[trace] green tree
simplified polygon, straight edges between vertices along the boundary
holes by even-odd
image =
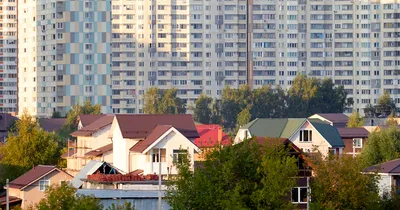
[[[347,125],[348,128],[357,128],[361,127],[365,124],[365,120],[361,117],[359,113],[355,111],[353,111],[353,112],[349,117]]]
[[[237,117],[237,123],[236,128],[237,130],[242,126],[250,122],[251,116],[250,112],[250,108],[249,106],[247,107],[240,112]]]
[[[252,118],[265,118],[280,117],[280,113],[278,112],[281,112],[280,107],[277,103],[277,100],[280,100],[274,95],[276,95],[270,86],[265,86],[258,88],[253,91],[253,97],[251,111]],[[281,100],[280,103],[284,104],[284,100]]]
[[[319,154],[314,156],[312,160],[310,161],[313,167],[313,172],[315,175],[311,183],[311,193],[312,209],[372,209],[379,209],[379,201],[380,203],[379,191],[377,185],[377,174],[365,174],[359,173],[364,169],[359,159],[348,156],[332,156],[326,159]]]
[[[212,114],[212,110],[211,108],[213,99],[212,98],[207,96],[204,94],[203,94],[195,101],[194,114],[194,120],[200,123],[205,124],[209,124],[211,120]]]
[[[372,133],[368,136],[368,140],[365,145],[361,153],[361,157],[366,167],[384,162],[398,158],[399,158],[400,146],[400,131],[394,127],[389,128],[381,130],[382,131]]]
[[[388,116],[388,117],[386,121],[386,125],[392,126],[396,126],[398,125],[398,121],[396,120],[394,115],[393,112]]]
[[[156,88],[149,88],[146,92],[144,96],[144,113],[149,114],[182,114],[186,113],[186,109],[185,104],[182,99],[178,98],[177,95],[177,89],[161,90],[159,89],[155,87]]]
[[[278,145],[270,144],[263,146],[258,145],[254,139],[248,139],[241,143],[228,147],[218,148],[212,152],[206,155],[206,160],[192,172],[190,163],[186,157],[182,162],[177,164],[178,171],[178,175],[172,179],[168,187],[166,195],[167,201],[173,209],[211,209],[291,209],[291,202],[287,199],[290,194],[291,188],[295,186],[296,182],[293,178],[298,172],[296,162],[296,158],[291,156],[283,145]]]
[[[217,99],[214,99],[212,103],[212,105],[210,121],[211,124],[220,124],[222,123],[221,108],[221,100]]]
[[[113,203],[105,210],[135,210],[134,206],[133,204],[128,202],[124,202],[123,204],[119,204],[119,203],[117,204]]]
[[[61,113],[56,111],[57,112],[53,112],[52,117],[53,118],[63,118],[63,116],[61,116]]]
[[[371,104],[367,104],[367,105],[364,109],[364,113],[366,117],[375,117],[376,115],[376,111],[375,107]]]
[[[292,85],[289,89],[287,95],[288,93],[288,111],[290,112],[290,116],[295,117],[305,117],[310,116],[311,111],[314,105],[313,100],[317,95],[319,88],[319,82],[315,77],[309,78],[303,74],[299,74],[294,80]]]
[[[343,113],[346,106],[352,105],[352,102],[349,100],[347,100],[347,92],[345,91],[343,86],[337,86],[333,83],[332,79],[325,79],[319,82],[319,87],[316,96],[313,100],[314,107],[311,114],[316,113]]]
[[[5,144],[0,147],[0,154],[3,158],[0,160],[1,172],[1,180],[3,184],[6,178],[12,180],[26,172],[32,167],[40,164],[49,165],[55,165],[59,162],[60,156],[60,152],[63,146],[59,138],[56,134],[47,132],[40,128],[36,121],[36,119],[24,112],[20,120],[16,121],[15,129],[9,135]]]
[[[395,104],[393,100],[390,96],[390,95],[386,90],[385,93],[381,96],[378,99],[377,104],[375,107],[376,112],[377,114],[387,116],[391,114],[389,113],[396,113],[397,111]]]
[[[69,185],[64,183],[60,185],[52,185],[47,189],[45,193],[45,197],[35,206],[35,209],[40,210],[100,210],[104,207],[101,205],[99,200],[93,197],[76,194],[76,189]]]
[[[154,87],[146,90],[146,92],[143,97],[144,99],[144,107],[143,109],[144,113],[149,114],[159,114],[159,107],[161,99],[160,96],[159,89],[155,87]]]

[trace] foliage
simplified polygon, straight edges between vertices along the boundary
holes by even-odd
[[[124,204],[119,204],[118,202],[117,206],[115,203],[110,204],[112,205],[110,206],[105,210],[135,210],[134,206],[133,204],[128,202],[124,202]]]
[[[41,164],[48,165],[54,165],[58,163],[61,154],[60,152],[63,146],[59,138],[56,134],[47,132],[40,128],[36,121],[36,119],[24,112],[20,119],[16,123],[14,132],[9,133],[6,143],[0,147],[0,154],[2,157],[1,161],[0,159],[2,184],[4,183],[6,178],[12,180],[24,173],[34,166]]]
[[[81,195],[76,195],[76,189],[69,185],[64,183],[60,185],[52,185],[45,191],[45,197],[34,207],[38,210],[100,210],[104,207],[101,205],[99,200],[93,197]]]
[[[211,120],[212,112],[211,107],[213,99],[211,97],[207,96],[204,94],[202,94],[195,102],[194,114],[193,116],[194,120],[200,123],[205,124],[209,124]]]
[[[63,116],[61,116],[61,113],[56,111],[55,113],[54,111],[51,118],[63,118]]]
[[[149,88],[146,92],[144,96],[144,113],[149,114],[184,114],[186,111],[185,104],[183,100],[177,97],[177,90],[175,89],[161,90],[156,87],[152,88]]]
[[[222,123],[221,108],[221,100],[215,99],[214,101],[213,99],[212,105],[210,121],[211,124],[220,124]]]
[[[312,209],[379,209],[378,207],[380,200],[376,174],[366,174],[360,173],[363,169],[363,167],[359,160],[350,156],[332,156],[325,159],[319,154],[314,156],[311,160],[313,171],[316,174],[311,183],[311,187]]]
[[[400,147],[400,131],[393,127],[386,129],[384,129],[378,132],[374,132],[369,135],[368,140],[361,153],[361,157],[364,162],[364,166],[369,166],[395,159],[399,157]]]
[[[236,128],[238,129],[242,126],[246,124],[250,121],[251,117],[250,111],[250,107],[247,107],[244,109],[238,114],[237,119],[237,123]]]
[[[391,126],[396,126],[398,125],[398,121],[396,120],[394,115],[393,112],[388,116],[386,123],[386,125]]]
[[[271,145],[261,146],[256,143],[254,139],[250,139],[229,147],[219,148],[207,154],[206,158],[201,167],[197,167],[193,173],[188,157],[183,159],[182,163],[175,165],[178,169],[178,174],[169,184],[166,195],[167,201],[173,209],[272,209],[291,209],[291,202],[286,198],[289,196],[291,188],[295,186],[296,182],[292,177],[297,174],[296,158],[290,156],[287,150],[281,145]]]
[[[389,113],[393,113],[397,112],[395,104],[390,95],[386,90],[385,93],[383,95],[378,98],[377,104],[375,107],[376,115],[380,115],[387,116],[391,114]]]
[[[355,111],[353,111],[353,112],[349,117],[347,125],[348,128],[358,128],[362,127],[365,123],[365,120],[361,117],[359,113]]]
[[[364,109],[364,113],[366,117],[374,117],[377,115],[375,114],[376,112],[375,106],[374,106],[371,104],[367,104],[365,108]]]

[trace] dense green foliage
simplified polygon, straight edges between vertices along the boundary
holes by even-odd
[[[206,155],[206,161],[192,173],[188,159],[184,158],[182,163],[177,164],[179,173],[170,184],[167,191],[167,201],[173,208],[178,210],[183,209],[263,209],[292,209],[291,202],[287,199],[290,194],[291,188],[296,185],[296,179],[291,178],[298,174],[297,165],[297,159],[289,155],[288,151],[281,145],[260,146],[253,140],[245,140],[244,142],[233,146],[218,149]]]
[[[35,118],[31,117],[25,112],[16,123],[13,131],[9,133],[6,143],[0,147],[0,154],[2,158],[0,161],[1,171],[1,182],[4,183],[6,178],[12,180],[26,172],[34,166],[41,164],[54,165],[59,163],[61,150],[63,146],[62,142],[56,134],[47,132],[40,128]]]
[[[364,126],[365,122],[365,121],[360,115],[358,112],[353,111],[353,112],[349,117],[347,125],[348,128],[359,128],[363,126]]]
[[[340,157],[334,156],[324,159],[319,155],[315,155],[312,160],[313,172],[315,175],[311,183],[311,187],[312,209],[371,209],[380,209],[379,206],[381,201],[378,193],[377,180],[377,174],[366,174],[360,173],[364,168],[359,159],[354,159],[350,156],[342,156]]]
[[[376,117],[381,116],[386,117],[390,115],[392,113],[397,113],[397,109],[395,105],[395,103],[392,98],[391,98],[389,93],[385,91],[385,93],[381,96],[379,98],[376,105],[374,106],[373,107],[370,103],[364,110],[364,113],[369,117]]]
[[[183,104],[183,100],[177,97],[177,90],[175,89],[162,90],[158,88],[154,87],[155,88],[149,88],[144,95],[144,110],[143,108],[144,113],[149,114],[183,114],[186,112],[186,108],[184,102]]]
[[[229,87],[225,87],[222,92],[221,104],[213,116],[219,115],[225,128],[235,128],[237,125],[237,116],[247,107],[251,115],[250,120],[257,118],[273,118],[296,117],[307,117],[317,113],[342,113],[345,107],[353,103],[352,98],[346,99],[347,94],[342,86],[335,87],[331,79],[319,80],[313,78],[309,78],[303,75],[299,75],[295,79],[291,88],[287,92],[279,87],[274,89],[269,86],[264,86],[253,90],[247,85],[243,85],[238,89],[232,89]],[[208,104],[210,104],[210,98],[205,99],[201,96],[195,104],[194,110],[195,116],[200,116],[195,113],[202,113],[202,119],[205,113],[210,113],[212,109]]]
[[[362,151],[361,156],[364,162],[365,166],[369,166],[373,165],[398,158],[400,153],[400,131],[394,127],[390,127],[392,128],[384,129],[378,132],[374,132],[369,135],[368,140]]]

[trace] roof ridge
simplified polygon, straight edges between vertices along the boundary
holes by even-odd
[[[285,124],[283,128],[283,130],[282,128],[279,134],[279,138],[281,138],[283,132],[286,128],[288,124],[289,120],[289,118],[286,118],[285,120]]]
[[[249,130],[260,118],[256,118],[252,121],[248,123],[250,124],[248,127]]]

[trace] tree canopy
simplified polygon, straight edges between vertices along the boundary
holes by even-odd
[[[193,115],[194,120],[200,123],[207,124],[209,124],[211,120],[212,110],[212,103],[213,99],[211,97],[207,96],[204,94],[202,94],[195,102],[195,107]]]
[[[40,128],[35,118],[32,117],[25,112],[24,112],[20,119],[16,122],[14,130],[10,132],[6,142],[4,145],[0,146],[0,154],[2,157],[0,161],[2,183],[4,183],[6,178],[11,180],[16,178],[26,172],[32,167],[40,164],[49,165],[56,165],[59,163],[61,152],[63,146],[62,142],[56,134],[47,132]]]
[[[152,88],[149,88],[144,95],[144,113],[149,114],[182,114],[186,113],[186,106],[183,101],[183,100],[177,97],[177,90],[175,89],[162,90],[156,87]]]
[[[365,120],[361,117],[359,113],[355,111],[353,111],[353,112],[349,117],[347,124],[347,127],[350,128],[359,128],[363,126],[364,126],[365,122]]]
[[[390,96],[390,94],[386,91],[385,90],[384,94],[379,97],[376,105],[374,106],[370,104],[367,105],[365,109],[364,107],[364,113],[369,117],[386,117],[393,113],[397,113],[397,108],[394,101],[393,100]]]
[[[253,138],[233,146],[217,149],[206,155],[206,159],[199,168],[197,166],[193,172],[187,158],[177,165],[178,169],[178,174],[173,180],[168,188],[166,196],[168,202],[173,209],[280,209],[292,209],[292,205],[289,198],[291,190],[296,184],[296,179],[291,178],[297,175],[297,159],[289,154],[287,150],[281,145],[259,146]]]

